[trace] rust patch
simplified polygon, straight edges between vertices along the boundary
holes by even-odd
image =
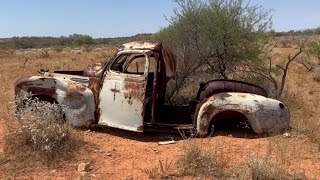
[[[72,91],[67,91],[66,94],[66,98],[71,100],[74,99],[82,99],[82,95],[83,96],[80,92]]]
[[[258,104],[258,108],[261,110],[264,110],[265,108],[265,106],[261,104]]]
[[[92,65],[90,65],[83,71],[83,75],[89,77],[98,77],[96,76],[100,75],[101,70],[103,65],[102,63],[96,63]]]
[[[23,90],[30,93],[30,94],[35,95],[49,96],[55,98],[55,100],[57,96],[56,91],[56,86],[40,87],[45,84],[45,82],[41,83],[38,81],[45,81],[48,79],[42,78],[38,79],[31,81],[30,82],[30,77],[25,77],[27,78],[22,78],[18,80],[17,81],[15,87],[15,94],[19,94],[20,91]],[[51,79],[50,81],[52,81]]]
[[[238,96],[241,98],[246,98],[248,96],[245,94],[239,94]]]
[[[145,89],[144,84],[138,83],[136,83],[124,81],[124,91],[127,91],[128,93],[124,95],[128,95],[126,96],[129,97],[129,101],[133,100],[131,99],[136,99],[141,101],[142,103],[144,99],[143,100]]]
[[[69,81],[67,82],[68,86],[68,91],[75,92],[73,91],[78,92],[80,92],[78,91],[82,92],[86,90],[86,87],[79,83],[71,81]]]
[[[89,82],[88,87],[93,93],[95,101],[95,104],[98,105],[99,101],[100,87],[101,87],[100,83],[100,79],[98,78],[92,77],[94,78],[89,78]]]
[[[233,96],[227,93],[218,93],[220,94],[215,94],[214,97],[218,98],[216,99],[225,100],[227,98]]]
[[[142,132],[143,130],[143,125],[137,127],[137,131]]]
[[[160,45],[162,45],[158,42],[151,42],[139,41],[136,41],[127,43],[121,45],[119,49],[120,51],[125,50],[146,50],[144,49],[153,50],[158,50],[160,49]]]
[[[204,106],[203,112],[200,117],[200,119],[206,119],[210,121],[210,118],[211,114],[215,109],[215,107],[214,106],[210,104],[211,105],[209,105],[205,107]]]

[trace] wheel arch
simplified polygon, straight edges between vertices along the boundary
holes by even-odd
[[[223,119],[224,116],[245,118],[245,119],[249,124],[252,131],[256,132],[252,127],[253,125],[254,117],[252,117],[250,110],[251,109],[246,106],[242,106],[241,104],[233,104],[222,99],[216,98],[215,96],[211,96],[211,97],[205,99],[200,103],[199,103],[195,113],[194,124],[195,125],[200,136],[201,137],[205,137],[209,132],[210,125],[215,122],[219,120]]]
[[[33,94],[31,97],[31,99],[38,99],[40,101],[47,101],[45,102],[60,104],[55,97],[49,95],[43,94]]]
[[[77,82],[62,78],[58,77],[53,78],[33,76],[33,77],[22,78],[16,82],[15,93],[17,99],[25,97],[35,99],[33,98],[38,98],[44,101],[53,102],[59,104],[62,108],[67,121],[72,125],[76,127],[87,127],[91,125],[89,124],[95,123],[95,110],[96,106],[95,104],[93,92],[89,88],[82,84]]]

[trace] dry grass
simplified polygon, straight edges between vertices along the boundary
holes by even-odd
[[[260,158],[253,156],[249,156],[251,157],[248,157],[247,161],[249,168],[249,173],[247,177],[243,177],[243,179],[247,179],[249,178],[253,180],[260,180],[279,179],[284,179],[282,180],[289,179],[304,179],[303,176],[296,174],[293,176],[289,174],[288,173],[288,172],[281,168],[282,167],[273,162],[271,158],[266,156],[267,157]]]
[[[191,145],[186,152],[184,156],[183,156],[177,160],[177,166],[180,171],[180,174],[183,176],[205,177],[222,177],[224,173],[223,170],[223,163],[213,157],[213,153],[211,152],[200,149],[199,147],[195,145]]]
[[[248,163],[250,171],[250,176],[252,179],[253,180],[261,180],[280,179],[284,180],[287,179],[291,179],[287,172],[282,169],[273,162],[272,161],[270,158],[271,157],[258,158],[253,156],[248,158]]]
[[[318,82],[320,82],[320,67],[319,66],[315,68],[313,74],[314,72],[313,76],[314,80]]]
[[[149,178],[154,179],[165,179],[177,177],[185,177],[208,178],[219,178],[226,177],[227,173],[223,170],[225,162],[220,159],[215,157],[216,152],[212,152],[207,150],[202,149],[195,144],[188,145],[184,155],[178,158],[175,163],[167,159],[164,161],[159,160],[157,165],[153,167],[149,168],[142,169],[143,172],[148,175]]]
[[[155,166],[150,168],[146,168],[142,169],[142,173],[143,172],[148,175],[149,178],[154,179],[167,179],[171,177],[177,176],[176,172],[174,172],[172,165],[172,161],[170,161],[167,159],[164,161],[160,160],[158,161],[158,165]]]
[[[317,114],[313,115],[311,114],[313,110],[309,109],[310,110],[306,111],[310,113],[306,114],[305,108],[309,106],[310,102],[309,103],[307,99],[305,99],[300,95],[293,93],[287,92],[284,101],[288,106],[290,108],[292,132],[295,133],[307,135],[311,141],[318,144],[320,150],[320,119],[316,118]]]

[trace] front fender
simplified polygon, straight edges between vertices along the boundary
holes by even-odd
[[[215,116],[222,112],[227,111],[233,111],[238,112],[245,116],[250,124],[253,131],[259,134],[269,132],[278,132],[284,129],[289,129],[290,114],[288,108],[283,103],[279,101],[274,99],[268,98],[258,95],[246,93],[220,93],[212,96],[206,99],[200,104],[199,104],[196,122],[198,132],[201,137],[206,136],[208,133],[210,123],[214,120]]]
[[[91,90],[84,85],[80,83],[67,79],[56,77],[52,77],[30,76],[32,77],[27,77],[17,80],[15,88],[15,93],[17,98],[28,97],[49,97],[57,102],[61,105],[66,118],[67,122],[76,127],[87,126],[94,122],[94,117],[95,107],[94,96]]]

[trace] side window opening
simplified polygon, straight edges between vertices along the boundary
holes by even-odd
[[[136,55],[132,54],[128,60],[128,65],[125,71],[124,72],[124,73],[135,74],[143,74],[145,70],[146,59],[145,55],[140,54]]]
[[[143,74],[145,70],[146,58],[144,55],[137,55],[133,57],[129,60],[128,68],[127,66],[125,73],[136,74]],[[157,68],[157,63],[156,59],[152,54],[149,58],[149,72],[147,73],[152,73],[156,72]]]
[[[121,54],[113,64],[111,67],[111,70],[122,73],[124,68],[124,65],[129,55],[127,54],[122,54],[122,56]]]
[[[146,56],[143,54],[123,54],[119,56],[116,61],[112,64],[111,69],[113,71],[122,73],[133,74],[140,74],[140,75],[144,74],[146,63]],[[157,71],[157,62],[156,57],[152,54],[149,58],[149,72],[147,73],[153,73]]]

